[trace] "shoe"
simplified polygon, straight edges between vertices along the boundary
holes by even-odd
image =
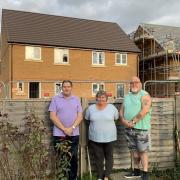
[[[142,175],[138,175],[133,172],[131,173],[126,175],[123,177],[129,179],[134,178],[140,178],[141,176]]]
[[[135,178],[140,178],[141,176],[141,174],[140,169],[134,169],[134,171],[124,176],[124,177],[128,179]]]
[[[142,171],[142,180],[148,180],[148,172]]]

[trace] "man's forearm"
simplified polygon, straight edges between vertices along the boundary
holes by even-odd
[[[78,115],[72,126],[76,127],[80,124],[83,119],[82,113],[78,113]]]
[[[150,107],[145,107],[131,120],[135,121],[133,122],[136,123],[143,119],[150,110]]]
[[[137,123],[138,122],[145,117],[146,113],[140,112],[132,119],[133,123]]]
[[[126,127],[128,128],[132,128],[131,124],[126,120],[124,118],[124,107],[122,106],[120,110],[120,114],[119,112],[120,118],[120,123]]]
[[[54,112],[50,112],[50,119],[52,120],[53,124],[57,126],[57,127],[63,131],[65,130],[65,127],[64,126],[58,118]]]
[[[121,115],[120,117],[120,123],[124,125],[127,123],[124,121],[126,121]]]
[[[145,96],[142,98],[142,108],[140,112],[132,119],[133,123],[136,123],[143,119],[150,110],[151,104],[151,99],[149,95]]]
[[[124,118],[123,113],[124,115],[124,108],[122,104],[119,112],[119,118],[120,116],[119,120],[120,118],[120,123],[124,124]]]

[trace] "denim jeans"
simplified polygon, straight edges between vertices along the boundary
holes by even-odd
[[[71,180],[76,180],[77,176],[78,164],[78,148],[79,140],[79,136],[72,136],[60,137],[54,136],[54,144],[55,150],[58,154],[58,149],[57,151],[56,145],[63,142],[64,141],[68,140],[70,142],[69,145],[71,146],[70,151],[71,155],[72,155],[70,163],[70,170],[68,176],[69,176],[68,179]]]

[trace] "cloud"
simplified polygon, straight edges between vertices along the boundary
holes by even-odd
[[[179,12],[180,2],[175,0],[163,1],[165,0],[150,0],[152,1],[146,0],[108,0],[0,0],[0,8],[12,9],[25,11],[29,11],[43,13],[59,15],[73,17],[89,19],[106,21],[110,21],[118,23],[127,33],[129,33],[137,28],[139,24],[143,22],[146,23],[152,23],[163,24],[167,25],[180,26],[180,14]]]

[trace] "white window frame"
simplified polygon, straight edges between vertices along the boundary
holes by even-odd
[[[101,84],[102,86],[103,84],[103,89],[105,92],[105,84],[103,83],[92,83],[92,95],[95,96],[97,92],[95,94],[93,87],[95,85],[97,85],[98,86],[97,91],[101,90],[99,89]]]
[[[54,91],[55,95],[57,95],[61,92],[62,92],[62,83],[57,82],[55,83],[54,84]],[[59,93],[55,90],[57,90],[56,87],[57,84],[60,84],[61,88],[61,90]]]
[[[24,84],[25,83],[21,82],[17,82],[17,92],[19,93],[23,93],[24,91]],[[20,86],[19,88],[20,84],[21,83],[22,85],[22,90],[20,90]]]
[[[41,47],[37,46],[25,46],[25,59],[28,60],[41,61]],[[34,48],[40,49],[39,50],[40,57],[37,58],[37,56],[36,58],[34,54],[33,54],[35,50]]]
[[[118,65],[127,65],[127,63],[128,59],[126,58],[128,58],[127,53],[115,53],[115,64]],[[123,55],[125,55],[126,59],[126,63],[123,63],[123,57],[122,59]],[[120,62],[117,62],[117,55],[120,55]]]
[[[105,65],[105,52],[101,51],[93,51],[92,54],[92,65],[103,66]],[[102,64],[98,63],[100,62],[99,59],[101,52],[103,56],[103,63]],[[99,62],[95,63],[94,62],[94,53],[96,53],[98,58],[97,62],[98,61]]]
[[[119,98],[123,98],[125,94],[125,84],[123,83],[117,83],[116,86],[116,97]],[[123,97],[118,97],[118,87],[117,89],[118,85],[122,85],[123,87]]]
[[[69,64],[69,49],[54,48],[54,64]],[[64,55],[65,53],[67,56],[67,62],[63,62],[63,56],[61,56],[62,54]],[[60,59],[58,60],[56,59],[57,57],[58,55]],[[64,54],[63,54],[63,50],[64,52]],[[58,54],[59,52],[59,56]]]

